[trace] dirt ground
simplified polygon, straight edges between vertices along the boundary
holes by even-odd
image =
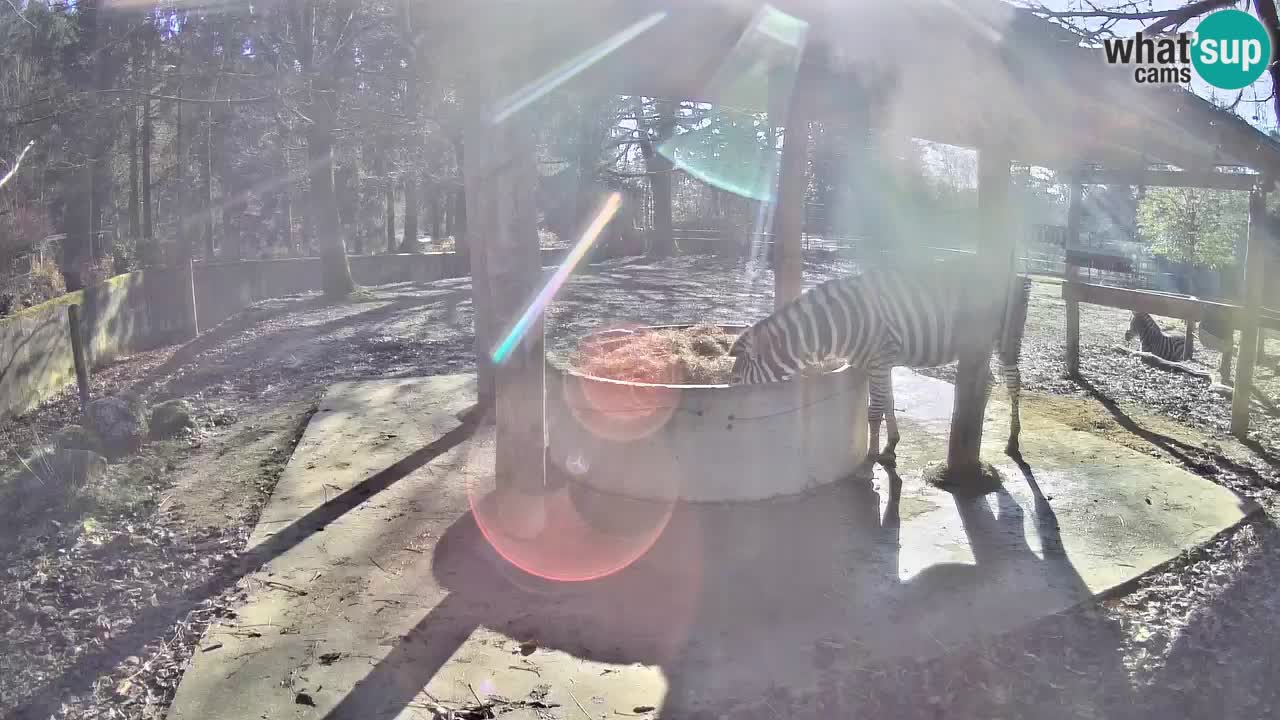
[[[24,718],[162,718],[194,644],[210,621],[233,614],[239,594],[237,556],[322,390],[337,379],[445,374],[473,369],[471,312],[466,279],[369,289],[350,301],[331,305],[310,294],[262,302],[188,344],[144,353],[94,374],[94,397],[131,390],[151,402],[182,396],[197,407],[197,427],[184,438],[149,445],[139,457],[112,466],[106,487],[88,488],[62,506],[24,516],[2,507],[0,610],[0,716]],[[1101,604],[1044,620],[1026,631],[949,652],[935,661],[849,670],[847,683],[824,690],[871,716],[932,717],[1270,717],[1280,708],[1280,691],[1268,671],[1280,657],[1280,631],[1274,622],[1280,576],[1280,533],[1274,525],[1279,419],[1254,412],[1255,430],[1244,444],[1226,434],[1231,404],[1195,377],[1161,372],[1110,348],[1123,341],[1126,313],[1083,306],[1082,384],[1063,379],[1063,304],[1055,282],[1035,283],[1023,360],[1027,408],[1189,469],[1263,503],[1267,514],[1143,579]],[[696,257],[657,261],[612,261],[578,273],[560,293],[547,315],[547,347],[554,361],[569,356],[582,332],[625,325],[705,322],[748,325],[772,307],[771,272],[740,261]],[[75,399],[68,395],[28,415],[0,423],[0,445],[8,465],[76,417]],[[819,708],[836,697],[761,699],[760,717],[775,717],[779,703]],[[809,285],[849,271],[850,265],[805,268]],[[1280,377],[1264,368],[1262,388],[1280,396]],[[1216,369],[1217,355],[1199,347],[1197,360]],[[929,373],[946,378],[950,367]]]

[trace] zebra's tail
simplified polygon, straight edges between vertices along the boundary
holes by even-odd
[[[1001,364],[1007,366],[1015,365],[1019,362],[1026,321],[1028,315],[1029,301],[1033,283],[1029,276],[1022,275],[1018,277],[1019,286],[1011,292],[1000,340],[999,353]]]

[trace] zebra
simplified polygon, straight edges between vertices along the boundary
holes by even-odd
[[[808,363],[843,359],[849,366],[867,371],[870,387],[869,452],[858,473],[864,477],[877,460],[886,468],[896,465],[896,447],[900,438],[894,409],[891,369],[900,366],[917,368],[943,366],[958,360],[958,342],[965,331],[961,314],[969,275],[945,264],[929,270],[906,271],[894,269],[850,276],[823,282],[744,331],[728,352],[734,359],[731,382],[751,384],[779,381],[793,376]],[[1010,434],[1005,452],[1019,458],[1021,376],[1018,367],[1031,287],[1030,277],[1022,276],[1011,290],[997,335],[989,340],[996,350],[1011,403]],[[888,441],[883,452],[878,451],[881,419],[887,419]],[[993,379],[988,368],[987,392]]]
[[[1166,334],[1148,313],[1132,313],[1129,327],[1124,336],[1126,341],[1131,341],[1135,336],[1139,338],[1142,351],[1146,352],[1168,361],[1179,362],[1183,360],[1186,347],[1186,342],[1184,337]]]

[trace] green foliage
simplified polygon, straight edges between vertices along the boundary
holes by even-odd
[[[1232,264],[1236,245],[1247,230],[1247,193],[1193,188],[1150,188],[1139,201],[1137,217],[1139,233],[1150,243],[1153,254],[1171,261],[1209,269],[1218,269]]]

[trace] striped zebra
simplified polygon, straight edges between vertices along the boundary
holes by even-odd
[[[1149,314],[1143,313],[1132,313],[1129,327],[1124,336],[1126,341],[1131,341],[1135,336],[1139,338],[1142,351],[1172,362],[1180,362],[1184,359],[1185,345],[1185,337],[1166,334]]]
[[[864,475],[877,459],[888,468],[897,463],[895,449],[900,437],[894,409],[891,375],[892,367],[936,367],[956,361],[963,331],[959,310],[963,307],[968,275],[946,265],[914,271],[890,270],[841,278],[822,283],[749,328],[732,346],[729,354],[734,357],[733,382],[751,384],[778,381],[792,376],[809,363],[837,360],[867,372],[870,386],[869,453],[860,472]],[[996,336],[990,339],[997,353],[1011,401],[1011,418],[1007,452],[1016,457],[1019,453],[1020,354],[1031,284],[1025,275],[1014,285]],[[883,452],[878,451],[881,419],[887,419],[888,441]],[[988,393],[992,378],[988,370]]]

